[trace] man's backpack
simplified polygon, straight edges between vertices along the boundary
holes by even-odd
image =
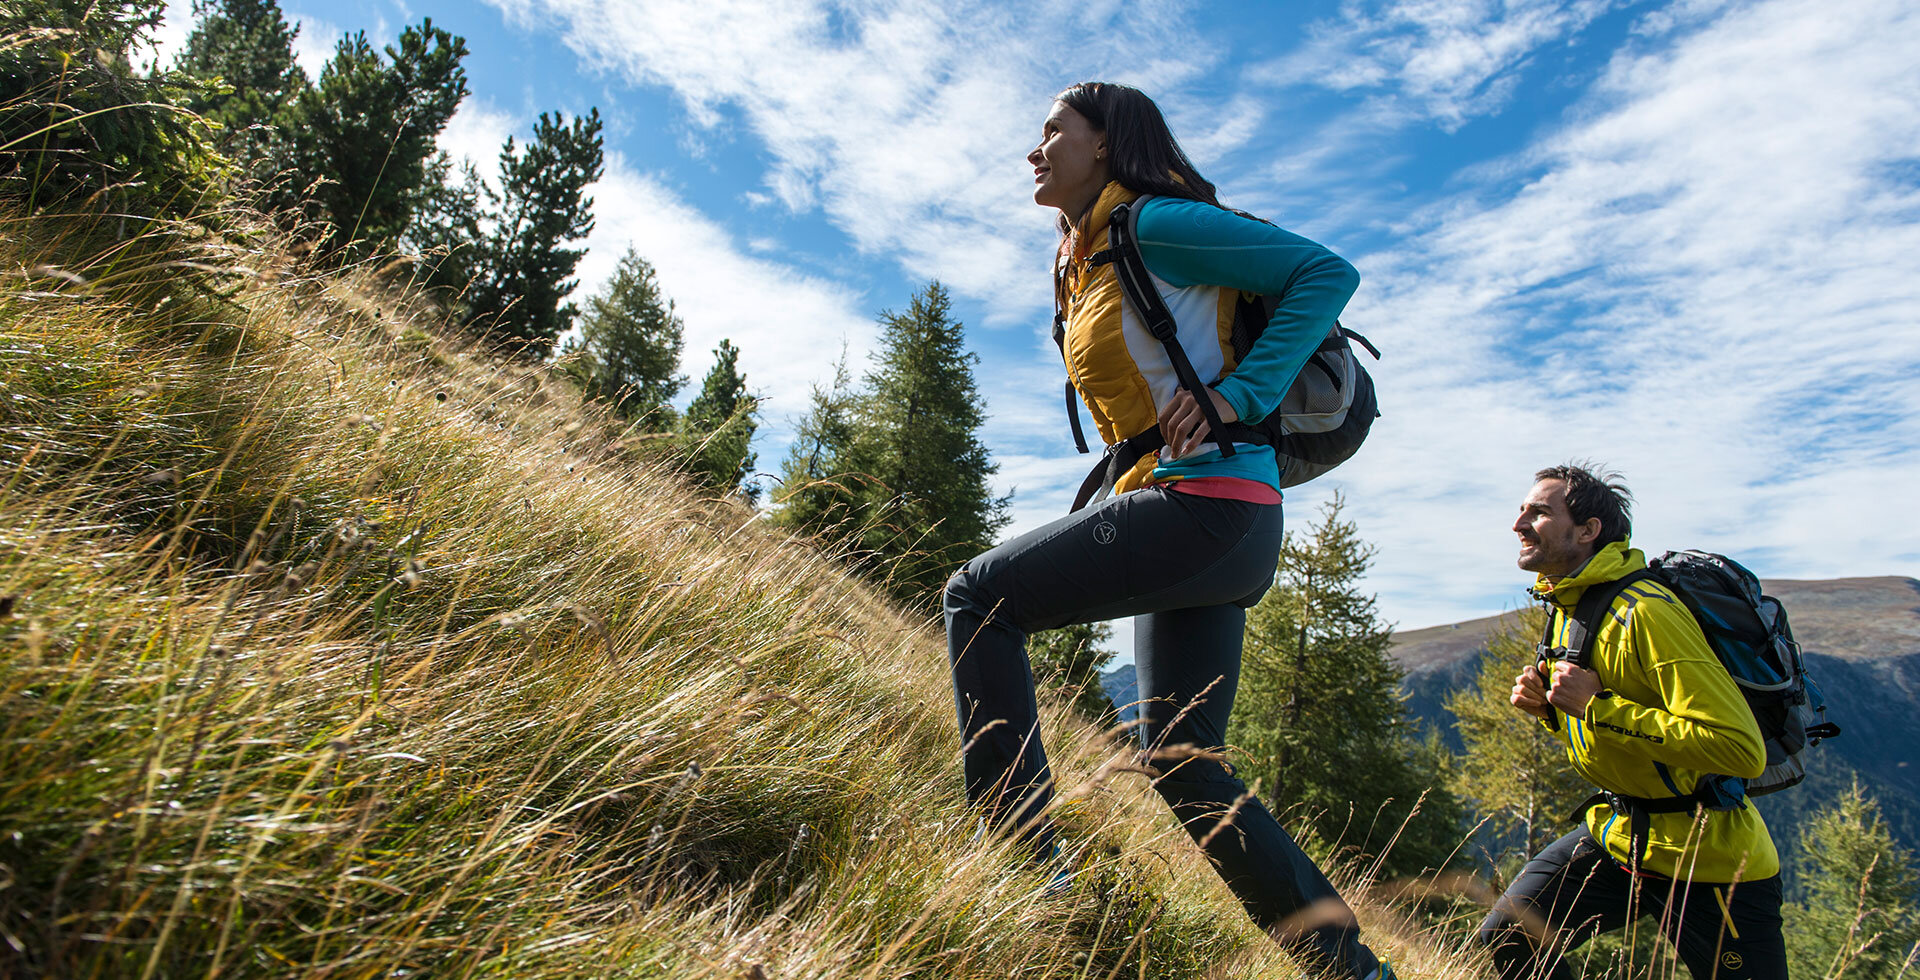
[[[1763,594],[1757,576],[1726,556],[1694,550],[1667,553],[1626,577],[1587,588],[1575,608],[1565,648],[1551,646],[1551,616],[1540,649],[1540,655],[1590,669],[1593,643],[1617,595],[1636,582],[1651,579],[1668,587],[1689,610],[1716,656],[1743,695],[1758,724],[1767,755],[1767,767],[1760,776],[1745,780],[1723,775],[1705,777],[1689,792],[1655,800],[1605,792],[1587,801],[1580,809],[1606,801],[1617,811],[1628,814],[1637,853],[1644,848],[1647,813],[1692,812],[1696,806],[1719,810],[1736,808],[1744,798],[1761,796],[1799,784],[1805,777],[1804,749],[1841,733],[1838,725],[1824,719],[1828,705],[1807,672],[1799,645],[1793,638],[1785,608],[1774,598]]]
[[[1109,222],[1109,247],[1089,257],[1094,264],[1114,263],[1126,299],[1149,332],[1164,346],[1181,386],[1193,393],[1222,456],[1234,456],[1233,442],[1273,446],[1282,488],[1299,485],[1334,468],[1357,452],[1378,413],[1373,382],[1349,343],[1357,340],[1377,361],[1380,352],[1364,337],[1336,322],[1292,383],[1278,408],[1257,424],[1223,424],[1178,339],[1175,321],[1155,286],[1140,251],[1137,234],[1138,214],[1150,196],[1114,207]],[[1104,497],[1121,475],[1166,444],[1158,424],[1105,449],[1102,459],[1083,480],[1072,510]],[[1243,359],[1265,329],[1282,297],[1269,295],[1239,300],[1231,335],[1236,361]],[[1090,452],[1079,420],[1077,394],[1070,379],[1066,388],[1067,412],[1078,452]],[[1057,311],[1052,335],[1064,354],[1064,311]]]

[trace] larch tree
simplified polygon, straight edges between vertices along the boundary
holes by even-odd
[[[1240,687],[1228,740],[1252,756],[1248,775],[1258,777],[1278,810],[1298,808],[1323,840],[1377,860],[1388,875],[1410,874],[1447,864],[1461,837],[1461,809],[1445,782],[1433,743],[1421,739],[1397,690],[1403,674],[1391,657],[1391,628],[1378,617],[1375,598],[1357,586],[1369,566],[1374,549],[1359,538],[1356,525],[1342,518],[1343,501],[1336,497],[1305,536],[1290,531],[1282,547],[1275,586],[1249,613]]]
[[[1509,869],[1569,830],[1563,815],[1592,791],[1590,785],[1574,771],[1563,744],[1536,718],[1517,709],[1510,703],[1510,693],[1520,669],[1535,662],[1535,641],[1542,631],[1544,610],[1536,607],[1523,611],[1517,623],[1490,636],[1473,685],[1456,690],[1446,701],[1464,749],[1451,766],[1453,788],[1484,818],[1496,850],[1495,865]]]
[[[946,580],[961,563],[989,547],[997,531],[1006,524],[1007,499],[992,494],[989,479],[998,470],[977,434],[985,419],[972,372],[979,358],[966,347],[963,324],[953,318],[948,292],[936,280],[912,296],[906,311],[884,311],[878,319],[883,332],[857,413],[854,461],[868,478],[859,520],[860,552],[876,562],[875,570],[897,597],[924,609],[937,603]]]
[[[1914,975],[1920,940],[1920,872],[1912,853],[1896,843],[1876,801],[1855,782],[1849,791],[1816,814],[1805,827],[1800,840],[1799,875],[1803,898],[1782,909],[1793,975],[1808,980],[1843,977],[1847,980],[1887,980]]]

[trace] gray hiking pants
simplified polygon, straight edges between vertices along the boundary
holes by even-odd
[[[1122,494],[1021,535],[971,560],[947,584],[944,607],[968,795],[995,825],[1019,829],[1042,854],[1051,846],[1052,828],[1041,816],[1051,796],[1051,777],[1038,734],[1034,684],[1025,647],[1030,632],[1136,615],[1135,661],[1143,719],[1143,745],[1222,747],[1239,674],[1246,611],[1271,587],[1282,539],[1282,507],[1203,497],[1156,486]],[[1333,886],[1229,767],[1207,759],[1154,762],[1163,775],[1153,784],[1255,920],[1331,975],[1367,978],[1377,966]],[[1213,832],[1235,802],[1241,803],[1228,828]]]

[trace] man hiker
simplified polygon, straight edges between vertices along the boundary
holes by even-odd
[[[1490,953],[1502,980],[1530,977],[1569,980],[1574,975],[1562,956],[1599,932],[1616,930],[1651,915],[1697,980],[1784,980],[1787,974],[1780,916],[1781,894],[1778,854],[1761,816],[1738,789],[1716,796],[1712,790],[1730,777],[1756,778],[1767,764],[1761,733],[1743,696],[1708,645],[1694,617],[1669,588],[1652,579],[1631,582],[1613,598],[1604,617],[1578,608],[1582,596],[1647,566],[1642,552],[1629,546],[1631,496],[1616,475],[1568,464],[1539,471],[1513,526],[1520,543],[1518,566],[1538,574],[1533,594],[1547,602],[1551,617],[1539,664],[1522,669],[1511,691],[1511,703],[1557,733],[1578,773],[1605,791],[1587,803],[1578,829],[1543,849],[1525,865],[1483,923],[1476,938]],[[1591,645],[1582,643],[1581,613],[1599,618]],[[1694,804],[1712,798],[1725,808]]]

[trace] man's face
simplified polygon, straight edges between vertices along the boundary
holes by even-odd
[[[1521,506],[1520,514],[1512,528],[1520,540],[1519,568],[1554,579],[1570,574],[1587,561],[1594,552],[1600,529],[1599,518],[1591,518],[1583,524],[1575,522],[1567,503],[1565,482],[1556,478],[1536,482]]]

